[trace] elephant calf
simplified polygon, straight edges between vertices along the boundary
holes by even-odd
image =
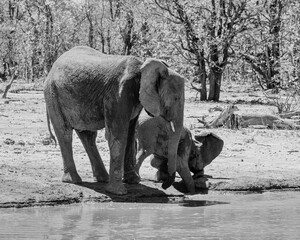
[[[193,194],[195,191],[195,186],[193,177],[196,178],[203,175],[203,171],[204,167],[211,163],[220,153],[222,150],[224,142],[219,137],[212,133],[203,133],[193,136],[188,128],[184,128],[181,133],[181,136],[177,152],[177,171],[183,180],[189,192]],[[158,181],[163,180],[167,176],[168,162],[167,155],[168,157],[168,142],[170,131],[165,121],[160,117],[151,117],[143,111],[139,117],[136,130],[137,132],[137,163],[135,168],[138,173],[140,168],[145,158],[152,154],[151,159],[151,165],[158,169],[156,177]],[[191,172],[194,174],[192,178]]]

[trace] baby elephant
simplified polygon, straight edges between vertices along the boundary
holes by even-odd
[[[177,152],[177,171],[183,180],[190,194],[195,193],[195,187],[194,178],[202,177],[204,167],[211,163],[220,153],[222,150],[224,142],[219,137],[212,133],[202,133],[193,137],[190,131],[186,127],[181,131],[181,136]],[[145,158],[152,154],[151,159],[151,165],[158,169],[156,177],[158,181],[163,180],[168,176],[167,155],[168,157],[168,144],[169,134],[172,134],[168,122],[160,117],[151,117],[144,112],[144,109],[139,118],[137,125],[137,163],[135,169],[137,173],[139,173],[139,169]],[[194,174],[192,178],[191,172]]]

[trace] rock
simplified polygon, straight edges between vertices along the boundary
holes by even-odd
[[[17,145],[25,146],[25,142],[23,140],[19,140],[17,143]]]
[[[15,143],[16,142],[12,139],[8,138],[6,138],[4,142],[5,144],[10,145],[14,145]]]
[[[50,145],[51,144],[51,140],[48,138],[46,138],[42,140],[42,144],[45,145]]]

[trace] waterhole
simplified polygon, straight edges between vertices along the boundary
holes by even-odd
[[[269,193],[245,195],[228,194],[202,195],[196,199],[191,198],[175,204],[159,203],[91,203],[68,205],[52,207],[39,207],[16,209],[0,209],[0,239],[124,239],[273,239],[300,239],[300,192],[285,192],[283,193]]]

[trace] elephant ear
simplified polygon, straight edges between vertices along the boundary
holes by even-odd
[[[167,65],[163,62],[159,60],[155,59],[147,59],[141,67],[141,84],[140,88],[139,97],[141,103],[146,110],[146,111],[150,113],[154,116],[160,116],[162,112],[161,107],[161,101],[159,94],[159,90],[160,82],[162,78],[167,78],[168,74],[168,69]]]
[[[212,162],[212,160],[216,158],[221,152],[223,148],[224,143],[223,140],[216,135],[212,133],[210,133],[204,132],[199,135],[195,135],[195,139],[199,142],[203,144],[202,145],[199,149],[199,155],[200,159],[204,162],[205,166],[206,166]]]

